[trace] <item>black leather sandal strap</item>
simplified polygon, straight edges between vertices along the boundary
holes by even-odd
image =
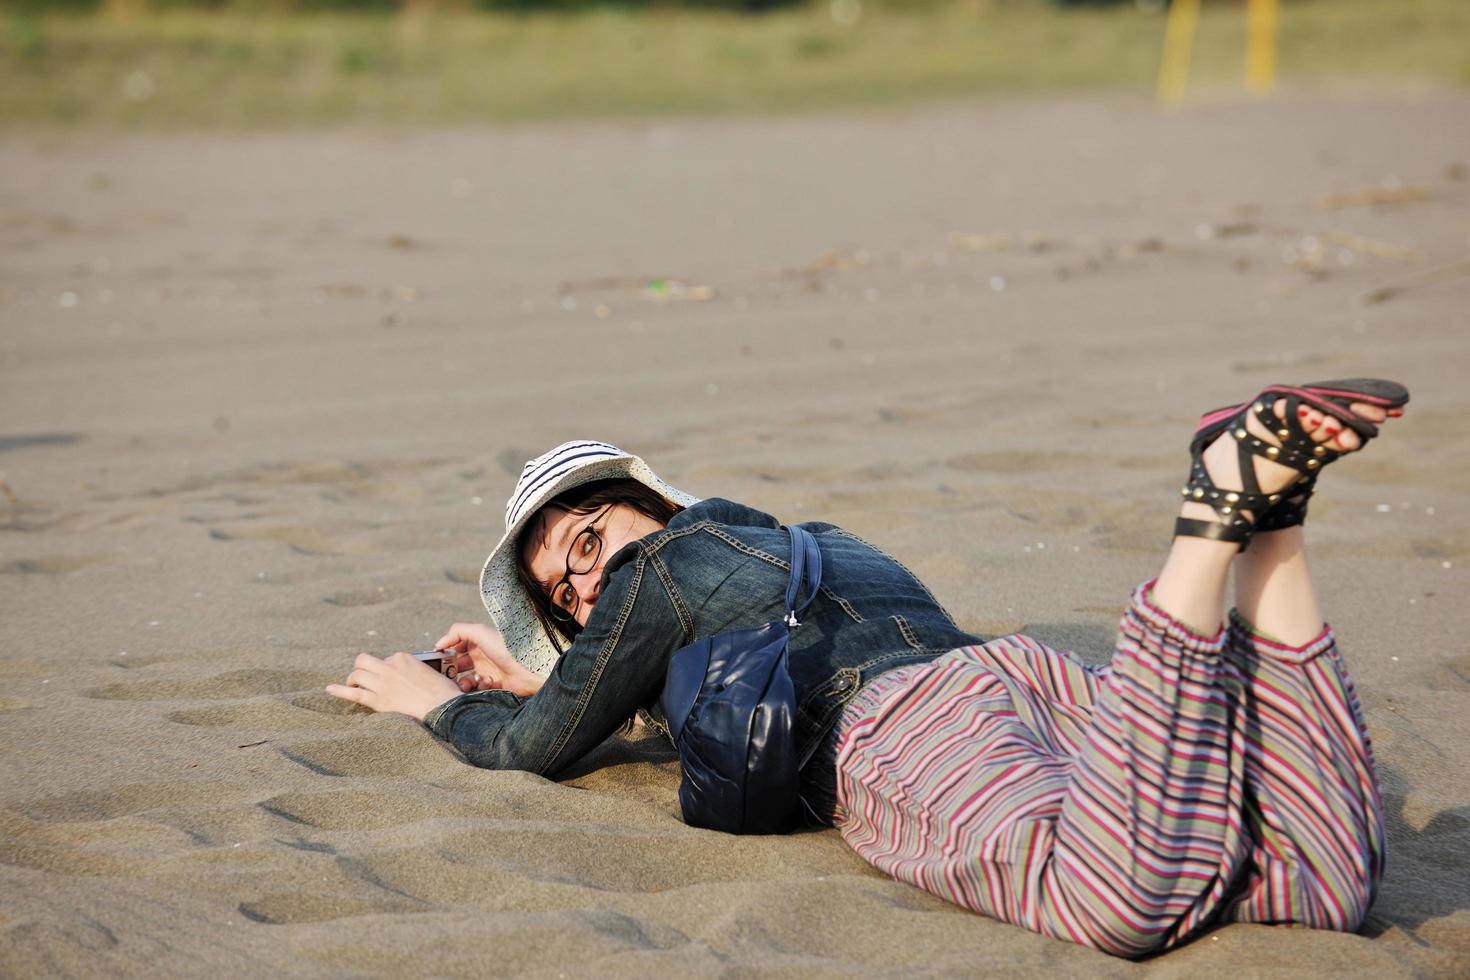
[[[1194,537],[1237,544],[1242,551],[1248,544],[1254,530],[1250,525],[1230,524],[1181,517],[1176,520],[1174,532],[1176,537]]]
[[[1219,531],[1210,522],[1194,521],[1185,528],[1176,527],[1176,534],[1220,540],[1248,540],[1253,530],[1274,531],[1303,524],[1320,469],[1346,455],[1315,441],[1301,424],[1301,408],[1310,408],[1337,419],[1357,433],[1364,443],[1378,434],[1378,427],[1351,410],[1352,403],[1359,401],[1389,409],[1407,404],[1410,393],[1400,384],[1380,379],[1347,379],[1298,385],[1270,385],[1250,401],[1234,407],[1233,414],[1196,431],[1189,448],[1193,459],[1190,477],[1181,495],[1212,506],[1231,530]],[[1227,434],[1237,442],[1237,455],[1243,488],[1233,493],[1217,489],[1202,465],[1202,452],[1211,442]],[[1260,457],[1293,469],[1300,475],[1296,483],[1272,494],[1261,494],[1253,457]],[[1276,446],[1254,436],[1246,429],[1245,420],[1253,412],[1258,422],[1274,435]],[[1251,512],[1254,526],[1241,527],[1240,511]],[[1274,405],[1283,401],[1283,418],[1276,417]],[[1229,409],[1222,408],[1206,414],[1216,418]]]

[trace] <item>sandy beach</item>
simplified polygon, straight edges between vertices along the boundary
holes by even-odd
[[[1129,100],[1024,101],[810,118],[532,126],[490,130],[199,135],[11,135],[0,147],[0,976],[635,975],[1466,976],[1470,957],[1470,452],[1459,430],[1470,413],[1470,96],[1431,91],[1383,99],[1298,93],[1264,104],[1219,101],[1172,114]],[[322,693],[359,652],[423,648],[453,622],[484,619],[475,582],[523,460],[569,437],[600,437],[640,454],[677,487],[747,502],[789,520],[835,520],[911,564],[964,626],[990,636],[1021,630],[1101,662],[1130,588],[1155,572],[1167,543],[1193,419],[1271,383],[1366,375],[1402,379],[1415,400],[1388,436],[1326,475],[1308,529],[1327,607],[1366,705],[1392,836],[1385,882],[1362,935],[1230,926],[1161,958],[1134,965],[964,912],[876,873],[830,832],[730,839],[679,822],[675,756],[657,740],[612,740],[565,782],[471,768],[410,719],[366,714]]]

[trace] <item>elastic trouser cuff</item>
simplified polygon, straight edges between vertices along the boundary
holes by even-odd
[[[1167,638],[1171,646],[1189,652],[1202,655],[1219,654],[1224,646],[1224,629],[1219,629],[1211,636],[1203,635],[1176,619],[1153,602],[1152,591],[1157,579],[1152,579],[1135,588],[1132,598],[1130,613],[1146,627],[1157,634]]]
[[[1330,626],[1325,624],[1319,634],[1306,644],[1300,645],[1289,644],[1264,632],[1250,622],[1236,609],[1230,612],[1229,629],[1231,646],[1244,652],[1255,654],[1286,663],[1302,665],[1335,648],[1335,636]]]

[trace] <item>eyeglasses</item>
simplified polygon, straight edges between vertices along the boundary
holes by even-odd
[[[611,503],[597,514],[573,540],[568,550],[566,560],[566,572],[549,593],[552,617],[565,624],[574,623],[580,604],[580,597],[577,590],[569,581],[572,576],[591,572],[596,566],[603,548],[603,540],[593,526],[612,508]]]

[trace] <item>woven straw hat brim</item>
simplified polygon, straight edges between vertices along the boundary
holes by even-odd
[[[675,504],[688,507],[700,499],[665,483],[636,455],[597,459],[563,474],[543,487],[521,505],[518,518],[511,524],[484,564],[480,581],[482,601],[512,655],[529,670],[543,677],[549,674],[560,655],[544,631],[532,605],[519,580],[516,541],[525,526],[545,504],[566,490],[597,480],[627,478],[640,482]]]

